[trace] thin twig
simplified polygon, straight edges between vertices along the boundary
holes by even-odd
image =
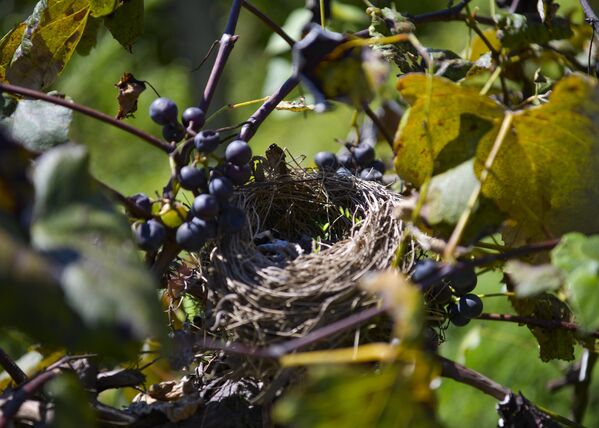
[[[109,124],[136,136],[167,153],[170,153],[174,147],[143,131],[104,113],[83,105],[55,96],[48,95],[42,92],[37,91],[19,86],[5,83],[0,83],[0,92],[7,92],[45,101],[51,103],[73,110]]]
[[[586,18],[586,22],[590,24],[593,29],[595,34],[599,35],[597,27],[595,24],[599,22],[599,18],[594,11],[587,0],[578,0],[582,8]]]
[[[21,369],[13,360],[4,350],[3,348],[0,348],[0,365],[9,375],[17,385],[22,383],[27,380],[27,376]]]
[[[286,80],[280,88],[273,94],[267,100],[248,120],[246,125],[244,125],[240,132],[239,137],[241,140],[248,141],[252,138],[260,125],[277,106],[295,87],[299,82],[299,78],[292,76]]]
[[[541,319],[537,318],[519,316],[519,315],[488,313],[484,313],[476,318],[482,320],[511,322],[513,323],[524,324],[528,326],[533,326],[548,329],[559,329],[576,332],[580,330],[580,326],[574,323],[565,321]],[[599,331],[590,333],[590,337],[599,338]]]
[[[373,110],[369,107],[367,103],[364,103],[363,108],[366,115],[371,119],[373,123],[388,143],[392,151],[394,152],[394,144],[393,137],[389,131]]]
[[[443,357],[439,356],[438,359],[441,364],[441,375],[459,382],[473,387],[484,393],[489,395],[498,400],[502,400],[511,392],[510,389],[471,369]]]
[[[472,0],[462,0],[461,2],[451,7],[441,10],[422,14],[414,16],[408,15],[407,14],[407,18],[414,23],[420,23],[435,22],[455,19],[463,10],[470,2]]]
[[[199,107],[206,113],[213,97],[227,61],[230,54],[238,37],[234,34],[243,0],[234,0],[230,12],[228,21],[224,32],[221,38],[218,52],[201,100]]]
[[[463,233],[473,211],[483,186],[489,174],[496,157],[507,135],[510,128],[513,116],[510,112],[506,112],[503,122],[495,141],[488,155],[478,181],[470,196],[466,208],[460,217],[444,251],[444,258],[447,262],[455,260],[454,251],[462,237]]]
[[[261,20],[274,32],[277,34],[291,47],[295,44],[295,40],[286,33],[285,30],[278,25],[270,18],[247,0],[242,0],[242,6]]]

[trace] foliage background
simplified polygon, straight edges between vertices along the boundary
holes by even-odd
[[[104,30],[100,32],[95,49],[87,57],[75,56],[54,88],[67,94],[78,102],[111,114],[117,111],[115,84],[124,72],[131,72],[139,79],[149,81],[161,94],[173,99],[182,108],[196,103],[209,69],[208,65],[193,72],[213,42],[220,37],[229,2],[222,0],[146,0],[145,34],[129,54]],[[538,343],[526,328],[507,323],[477,321],[464,328],[449,328],[446,340],[440,350],[442,354],[486,375],[515,391],[522,390],[531,401],[561,414],[569,413],[570,389],[551,394],[547,391],[545,381],[562,376],[565,364],[555,361],[544,363],[538,360]],[[140,192],[154,193],[167,181],[169,171],[163,155],[117,130],[76,114],[72,139],[89,147],[91,153],[92,173],[125,194]],[[237,33],[241,35],[225,72],[225,83],[220,86],[213,104],[215,109],[223,105],[262,97],[269,93],[268,87],[273,87],[287,78],[283,59],[289,59],[289,52],[275,58],[264,50],[271,36],[271,32],[246,11],[242,11]],[[273,143],[288,148],[293,154],[306,156],[305,164],[309,164],[316,151],[337,149],[336,139],[343,139],[348,133],[351,109],[340,105],[334,112],[308,118],[301,115],[275,114],[262,126],[252,144],[257,154]],[[439,391],[440,417],[448,427],[495,426],[497,418],[492,410],[496,400],[468,387],[443,378]],[[463,23],[436,23],[419,27],[417,35],[425,45],[461,51],[468,44],[469,32]],[[2,0],[0,4],[0,31],[4,33],[31,13],[35,0]],[[303,7],[305,0],[254,0],[255,4],[265,11],[277,22],[282,24],[293,10]],[[146,112],[154,97],[149,88],[140,98],[138,114],[129,123],[160,135],[159,127],[152,123]],[[419,1],[396,1],[400,10],[415,14],[447,7],[447,0],[423,0]],[[588,412],[585,421],[586,426],[599,426],[599,372],[595,371]],[[478,293],[500,292],[500,274],[490,273],[479,278]],[[217,125],[241,122],[254,111],[252,106],[224,114],[215,121]],[[502,299],[484,301],[486,312],[511,312],[512,308]],[[9,353],[20,354],[23,350],[15,348],[18,338],[2,333],[0,343]],[[572,10],[583,19],[576,0],[559,1],[562,11]],[[489,13],[489,0],[472,1],[485,13]],[[361,0],[344,0],[342,4],[362,7]],[[356,23],[347,25],[356,29],[366,27]]]

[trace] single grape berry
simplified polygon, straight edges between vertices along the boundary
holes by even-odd
[[[217,198],[220,203],[226,203],[233,194],[234,190],[233,185],[230,180],[225,177],[215,177],[210,180],[209,187],[209,192]]]
[[[225,232],[234,233],[241,231],[246,221],[246,216],[244,212],[239,208],[232,206],[228,206],[224,208],[219,217],[219,224]]]
[[[454,290],[454,293],[458,296],[463,296],[470,292],[474,290],[477,284],[477,276],[473,268],[469,266],[465,266],[462,264],[456,264],[453,270],[450,274],[447,279]]]
[[[134,235],[137,243],[140,248],[146,251],[157,251],[163,243],[166,237],[166,231],[163,225],[156,220],[150,219],[148,222],[134,223],[133,229]]]
[[[240,166],[230,163],[225,164],[224,172],[225,176],[231,180],[235,185],[242,185],[249,181],[251,174],[251,168],[248,163]]]
[[[190,221],[198,228],[199,228],[204,237],[208,240],[216,238],[217,234],[217,225],[216,221],[210,220],[206,220],[196,217],[195,217]]]
[[[194,199],[193,206],[193,213],[198,217],[202,219],[207,220],[214,219],[218,215],[220,208],[219,203],[217,199],[214,195],[205,194],[201,194]]]
[[[384,174],[386,169],[384,162],[380,160],[374,160],[370,165],[369,167],[374,169],[382,174]]]
[[[344,167],[351,170],[355,167],[353,157],[350,151],[344,149],[342,152],[337,155],[337,159],[339,164]]]
[[[177,121],[178,113],[178,109],[176,104],[172,100],[165,98],[156,98],[151,104],[149,108],[149,113],[152,120],[156,123],[160,125],[166,125],[170,123],[174,123]]]
[[[353,176],[352,172],[350,170],[345,167],[341,166],[336,171],[336,175],[344,177],[349,177]]]
[[[470,321],[470,319],[463,316],[460,312],[456,303],[453,302],[448,305],[448,316],[451,323],[457,326],[463,326],[467,325]]]
[[[249,145],[245,141],[239,140],[235,140],[228,144],[225,153],[225,157],[227,161],[235,165],[240,165],[248,164],[252,156],[252,151]]]
[[[204,169],[199,169],[194,166],[188,166],[190,165],[181,168],[178,176],[180,184],[184,189],[188,190],[205,189],[207,184],[207,179],[206,174]]]
[[[369,181],[381,181],[383,176],[379,171],[373,168],[364,168],[360,173],[360,177],[362,180]]]
[[[133,195],[128,199],[132,200],[139,209],[148,214],[152,213],[151,212],[152,205],[151,201],[147,195],[143,193],[138,193]]]
[[[371,164],[375,159],[375,153],[374,148],[370,145],[365,143],[361,143],[353,149],[353,154],[356,161],[360,166],[365,167]]]
[[[192,128],[195,132],[201,129],[205,122],[205,112],[201,109],[197,107],[190,107],[185,109],[182,115],[182,119],[183,125],[187,128],[192,121],[193,123]]]
[[[336,171],[338,164],[337,158],[334,153],[325,151],[323,151],[316,154],[314,159],[316,164],[320,170],[325,171]]]
[[[180,124],[176,123],[169,123],[164,126],[162,130],[162,134],[164,139],[169,142],[180,142],[184,138],[185,134],[185,130]]]
[[[202,233],[202,229],[196,224],[192,222],[186,222],[182,224],[177,228],[176,235],[176,241],[179,246],[184,249],[188,251],[196,251],[200,250],[206,241],[206,236]]]
[[[198,152],[205,153],[210,153],[214,151],[218,147],[220,140],[220,136],[218,132],[211,130],[203,130],[197,134],[194,138],[194,144]]]
[[[483,302],[477,295],[473,294],[466,294],[459,299],[458,306],[459,313],[464,317],[470,319],[478,317],[482,313],[483,309]]]
[[[440,270],[441,264],[431,259],[425,259],[417,262],[414,268],[411,278],[410,278],[413,283],[419,284],[436,274]]]

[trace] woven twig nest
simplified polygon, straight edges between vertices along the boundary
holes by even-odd
[[[402,197],[383,185],[353,177],[309,171],[297,168],[282,176],[272,176],[266,181],[249,184],[236,194],[234,204],[244,210],[248,219],[242,233],[219,238],[211,250],[198,257],[195,278],[208,289],[209,304],[204,325],[214,333],[219,332],[229,338],[255,345],[266,345],[298,337],[376,303],[376,299],[357,287],[358,280],[368,272],[387,269],[393,260],[402,235],[402,223],[393,212]],[[262,244],[256,238],[262,236],[272,237],[273,242]],[[268,251],[276,244],[283,250],[279,253]],[[406,257],[404,271],[411,257]],[[302,252],[299,243],[309,251]]]

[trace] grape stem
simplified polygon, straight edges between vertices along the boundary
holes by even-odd
[[[234,34],[239,17],[240,10],[242,4],[242,0],[234,0],[230,10],[228,21],[224,32],[221,38],[217,55],[203,93],[199,106],[205,112],[207,112],[215,92],[229,56],[239,36]]]
[[[104,113],[86,106],[59,97],[46,94],[42,92],[19,86],[5,83],[0,83],[0,92],[6,92],[44,101],[64,107],[83,114],[116,127],[138,137],[143,140],[158,148],[164,152],[169,153],[174,150],[174,147],[147,133],[141,130]]]

